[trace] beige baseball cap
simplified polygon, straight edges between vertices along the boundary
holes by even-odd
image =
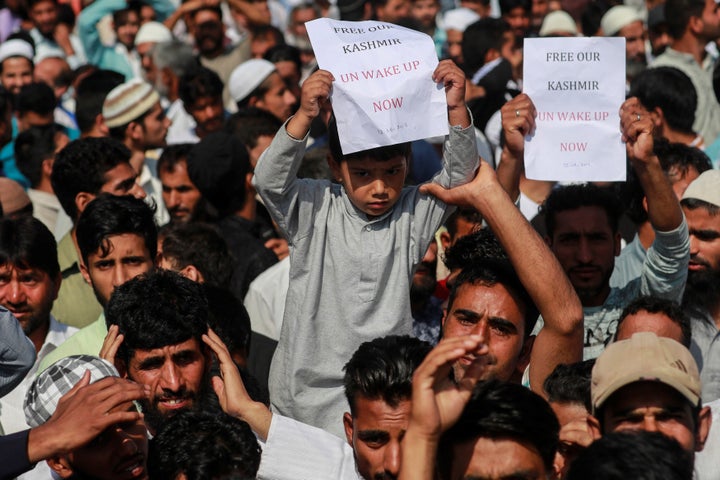
[[[698,405],[701,397],[701,384],[698,368],[689,350],[681,344],[671,339],[657,336],[650,332],[640,332],[634,334],[631,338],[610,344],[598,358],[592,371],[591,390],[593,413],[614,393],[626,385],[642,381],[660,382],[672,388],[689,400],[692,405]]]

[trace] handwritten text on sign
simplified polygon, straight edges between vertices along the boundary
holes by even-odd
[[[618,110],[624,99],[625,85],[625,43],[623,38],[542,38],[524,40],[524,91],[532,98],[537,110],[535,135],[526,138],[525,157],[526,176],[531,179],[570,181],[617,181],[625,179],[625,148],[621,141]]]
[[[346,154],[377,147],[447,134],[447,108],[443,88],[432,82],[432,74],[438,63],[432,39],[427,35],[395,25],[376,21],[348,22],[325,19],[319,19],[306,24],[319,66],[334,75],[332,102],[337,122],[342,151]]]

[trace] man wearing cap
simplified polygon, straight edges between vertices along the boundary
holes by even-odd
[[[34,54],[32,46],[23,40],[17,39],[13,39],[5,42],[0,46],[0,82],[4,88],[14,95],[18,94],[22,86],[26,85],[32,82],[33,78],[33,60]]]
[[[689,185],[682,197],[681,204],[688,223],[691,247],[687,286],[683,300],[683,306],[691,320],[692,330],[692,345],[691,350],[701,373],[704,400],[709,401],[720,399],[720,249],[718,245],[720,241],[720,171],[709,170],[704,172]]]
[[[277,117],[281,122],[285,122],[293,113],[297,99],[288,88],[286,84],[277,72],[273,63],[263,59],[251,59],[239,65],[231,74],[228,87],[231,95],[236,104],[238,109],[254,107],[268,111]]]
[[[150,84],[138,79],[134,79],[115,88],[108,93],[103,105],[103,116],[109,131],[109,136],[122,142],[131,152],[130,163],[139,176],[138,182],[157,207],[156,216],[158,224],[165,224],[170,219],[162,203],[162,188],[160,182],[152,173],[146,162],[146,150],[166,147],[166,136],[170,124],[160,103],[160,97]]]
[[[713,143],[720,133],[720,105],[713,91],[712,74],[716,59],[705,50],[707,44],[720,38],[720,12],[715,0],[668,0],[665,4],[665,15],[669,34],[672,39],[671,46],[651,63],[650,67],[669,66],[680,69],[692,80],[698,99],[693,130],[701,135],[708,145]]]
[[[624,5],[617,5],[607,11],[601,20],[601,26],[604,36],[609,37],[615,36],[625,38],[626,58],[626,73],[627,81],[630,82],[638,74],[646,68],[647,64],[647,60],[645,48],[646,34],[643,22],[636,8]]]
[[[135,77],[141,77],[147,82],[159,89],[158,84],[158,70],[154,60],[154,49],[157,44],[172,42],[174,38],[171,31],[166,26],[158,22],[153,21],[145,23],[141,26],[135,38],[135,48],[140,60],[141,70]]]
[[[649,332],[639,332],[628,339],[611,344],[598,358],[592,372],[591,391],[593,416],[590,420],[603,433],[639,430],[657,431],[676,440],[688,452],[695,453],[703,450],[711,428],[711,408],[701,404],[701,383],[697,366],[691,354],[684,346],[672,339],[661,337]],[[698,478],[716,478],[713,476],[704,476],[709,472],[698,472]]]
[[[462,43],[463,33],[467,27],[481,18],[476,12],[467,8],[457,8],[444,13],[444,22],[446,33],[446,56],[451,59],[459,66],[463,66]]]

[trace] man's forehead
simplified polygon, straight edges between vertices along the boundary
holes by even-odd
[[[409,420],[411,402],[409,398],[403,399],[392,405],[380,398],[372,399],[362,396],[358,396],[355,401],[354,416],[355,421],[365,425],[359,428],[378,429],[373,427],[385,423],[391,423],[404,422],[405,426]]]
[[[120,233],[122,234],[110,235],[103,239],[102,246],[97,251],[93,252],[88,255],[88,260],[100,260],[110,258],[122,258],[126,256],[141,256],[150,259],[150,253],[146,247],[144,238],[140,235],[136,233]]]
[[[134,349],[132,360],[141,361],[150,358],[154,358],[163,357],[172,358],[173,356],[191,353],[201,354],[202,350],[201,346],[195,338],[190,338],[182,342],[151,349]]]

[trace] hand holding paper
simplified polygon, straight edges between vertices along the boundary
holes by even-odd
[[[624,102],[620,109],[621,129],[623,142],[626,142],[626,148],[629,159],[633,162],[637,160],[646,162],[654,156],[653,149],[653,133],[654,125],[651,117],[648,112],[640,103],[637,98],[633,97]]]
[[[291,118],[286,127],[288,134],[297,139],[301,139],[305,137],[310,128],[311,121],[319,115],[322,103],[327,101],[332,89],[333,75],[324,70],[319,70],[314,73],[303,83],[301,95],[300,107],[296,115]]]

